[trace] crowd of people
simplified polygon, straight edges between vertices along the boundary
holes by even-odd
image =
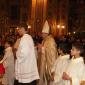
[[[64,37],[60,39],[56,39],[50,34],[51,32],[49,24],[47,20],[46,20],[43,26],[42,32],[42,36],[36,36],[32,37],[32,36],[28,34],[28,26],[24,23],[20,23],[17,27],[16,31],[18,35],[17,38],[16,42],[14,39],[14,38],[7,36],[9,37],[6,37],[4,45],[0,45],[0,74],[1,84],[6,85],[85,85],[85,50],[84,43],[81,42],[77,40],[72,40],[68,38],[68,39]]]

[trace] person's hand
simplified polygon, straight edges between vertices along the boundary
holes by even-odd
[[[63,80],[71,80],[71,77],[65,72],[63,72],[63,77],[62,75]]]
[[[4,62],[0,61],[0,65],[1,64]]]
[[[80,85],[85,85],[85,81],[81,81]]]
[[[38,44],[37,47],[41,49],[43,46],[42,44]]]
[[[51,77],[50,80],[53,81],[54,81],[54,77],[55,73],[53,73],[55,72],[51,73]]]

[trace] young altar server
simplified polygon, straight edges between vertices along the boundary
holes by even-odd
[[[84,58],[85,57],[81,56],[83,52],[83,45],[79,43],[75,43],[72,45],[71,54],[72,58],[66,70],[63,74],[63,80],[65,80],[65,85],[80,85],[81,80],[83,75],[84,69]]]
[[[62,43],[59,45],[58,52],[60,55],[57,59],[55,63],[53,68],[52,69],[51,81],[54,81],[50,83],[52,84],[50,85],[64,85],[63,78],[62,80],[62,75],[66,68],[68,64],[70,59],[70,55],[68,53],[69,49],[67,48],[69,47],[67,43],[65,44],[66,43]]]

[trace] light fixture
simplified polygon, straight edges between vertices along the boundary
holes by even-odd
[[[64,25],[60,27],[64,29],[66,27]]]
[[[57,28],[60,28],[60,25],[57,25]]]
[[[77,33],[75,32],[74,30],[73,34]]]
[[[32,28],[31,27],[31,25],[28,25],[28,29]]]

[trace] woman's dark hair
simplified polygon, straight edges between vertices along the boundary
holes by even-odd
[[[9,37],[6,37],[8,38],[4,41],[7,42],[9,44],[11,45],[9,46],[13,46],[14,44],[14,39],[13,39]]]
[[[85,57],[84,52],[85,54],[84,49],[84,47],[82,43],[80,43],[76,42],[78,43],[73,43],[72,46],[76,48],[76,49],[80,51],[80,56],[83,57],[84,61],[85,64]]]

